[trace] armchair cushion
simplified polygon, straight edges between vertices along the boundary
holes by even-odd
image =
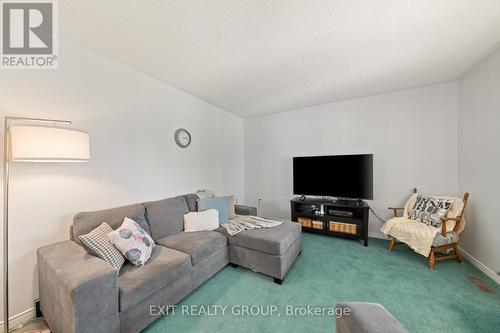
[[[432,246],[437,247],[438,247],[458,242],[459,236],[460,235],[456,232],[452,231],[453,232],[449,232],[444,236],[440,233],[438,233],[434,239]]]

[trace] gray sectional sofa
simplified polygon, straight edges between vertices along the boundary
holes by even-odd
[[[274,228],[247,230],[230,237],[222,227],[213,231],[183,232],[183,214],[196,210],[197,195],[189,194],[172,198],[100,211],[79,213],[74,218],[70,240],[45,246],[37,250],[41,311],[54,333],[85,332],[138,332],[160,317],[150,314],[150,306],[161,305],[174,305],[228,264],[239,265],[270,276],[279,284],[301,251],[301,229],[298,223],[286,222]],[[141,268],[126,262],[118,274],[108,263],[87,253],[77,236],[88,233],[103,222],[108,223],[113,229],[119,227],[125,217],[131,218],[150,234],[157,244],[148,262]],[[242,215],[256,215],[256,208],[236,205],[236,213]]]

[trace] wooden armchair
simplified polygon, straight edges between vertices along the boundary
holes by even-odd
[[[442,223],[440,233],[435,238],[428,257],[430,271],[434,269],[435,263],[437,261],[452,259],[456,259],[459,263],[463,263],[463,258],[457,244],[461,224],[463,221],[465,208],[467,204],[469,193],[465,193],[463,197],[463,207],[459,215],[455,217],[445,217],[441,218]],[[402,243],[393,237],[390,241],[388,247],[388,251],[394,251],[395,246]],[[398,214],[406,208],[396,207],[389,207],[389,209],[393,211],[394,217],[402,216]],[[454,230],[448,231],[447,224],[450,220],[455,222]],[[414,194],[418,193],[416,188],[412,190]],[[452,249],[453,254],[450,253]]]

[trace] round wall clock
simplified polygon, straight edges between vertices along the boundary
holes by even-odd
[[[190,145],[191,141],[191,135],[186,129],[180,128],[175,131],[174,136],[175,143],[180,147],[182,148],[186,148]]]

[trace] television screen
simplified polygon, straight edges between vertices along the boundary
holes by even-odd
[[[373,199],[373,154],[362,154],[360,155],[343,155],[300,157],[293,157],[293,191],[295,195],[306,195],[329,196],[341,198],[366,199]]]

